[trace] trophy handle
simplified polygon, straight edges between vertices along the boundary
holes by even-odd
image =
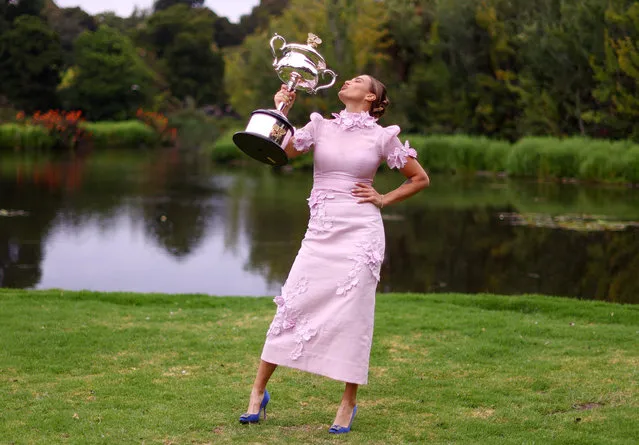
[[[320,90],[324,89],[329,88],[334,85],[337,77],[337,74],[331,70],[330,69],[326,69],[321,72],[321,76],[324,77],[324,75],[328,74],[332,76],[332,78],[330,82],[324,85],[319,86],[312,91],[312,93],[315,93]]]
[[[272,52],[273,55],[275,59],[274,63],[277,63],[277,59],[278,55],[277,56],[277,51],[281,52],[282,48],[286,45],[286,40],[281,36],[277,34],[275,34],[273,38],[270,41],[270,45]],[[281,47],[277,50],[275,49],[274,42],[277,40],[282,40],[283,43],[282,43]]]

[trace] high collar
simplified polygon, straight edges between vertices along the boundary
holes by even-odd
[[[364,111],[360,112],[349,112],[345,109],[338,113],[334,113],[332,114],[335,119],[332,122],[338,125],[343,129],[348,130],[355,128],[371,128],[376,125],[377,119],[372,116],[367,112]]]

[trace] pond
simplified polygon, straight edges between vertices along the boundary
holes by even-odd
[[[278,294],[305,232],[308,215],[307,198],[313,178],[310,172],[275,171],[257,162],[231,168],[215,166],[200,154],[173,149],[161,151],[108,151],[62,158],[4,155],[0,159],[0,287],[42,289],[49,288],[255,296]],[[434,175],[431,188],[404,202],[384,210],[387,244],[379,292],[451,292],[515,294],[534,293],[639,304],[639,190],[625,187],[546,183],[477,176]],[[375,181],[379,191],[388,191],[404,181],[400,173],[382,170]]]

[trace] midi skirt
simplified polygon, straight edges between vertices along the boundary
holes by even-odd
[[[374,323],[375,295],[385,248],[384,228],[379,209],[371,203],[359,203],[351,193],[355,181],[338,178],[316,178],[309,199],[310,216],[307,231],[280,295],[274,298],[277,310],[267,333],[261,357],[264,361],[321,375],[340,381],[359,384],[367,384]],[[370,183],[372,180],[362,179],[358,181]]]

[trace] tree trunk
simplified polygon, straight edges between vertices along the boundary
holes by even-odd
[[[582,117],[581,109],[580,96],[580,91],[578,88],[575,94],[576,114],[578,121],[578,123],[581,136],[585,136],[585,128],[584,123]]]

